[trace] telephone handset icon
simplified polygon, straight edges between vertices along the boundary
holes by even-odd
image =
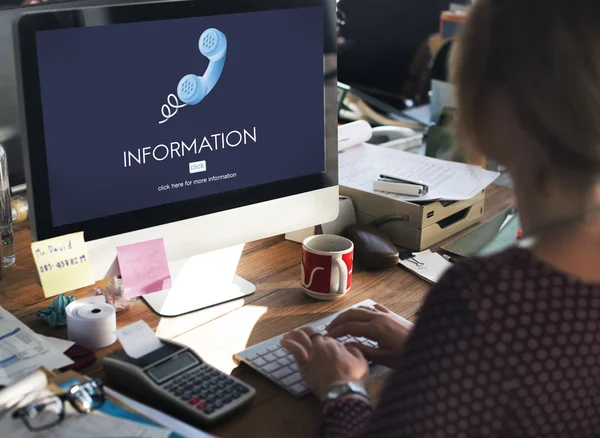
[[[181,79],[177,87],[177,94],[179,99],[184,103],[190,105],[198,104],[213,88],[217,82],[222,72],[226,58],[227,40],[224,34],[220,31],[214,28],[209,28],[203,32],[199,39],[199,51],[210,60],[208,67],[203,76],[198,76],[194,74],[188,74]]]

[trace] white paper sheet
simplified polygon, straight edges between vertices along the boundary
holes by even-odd
[[[117,337],[121,344],[127,355],[135,359],[139,358],[162,347],[162,344],[145,321],[141,320],[117,330]]]
[[[105,391],[111,396],[132,408],[139,413],[142,414],[172,431],[187,438],[214,438],[214,436],[200,430],[162,412],[146,405],[138,402],[112,389],[105,387]]]
[[[11,314],[0,306],[0,385],[8,385],[31,373],[42,366],[50,370],[72,364],[73,361],[42,338]]]
[[[0,419],[0,429],[3,437],[36,438],[62,438],[66,437],[89,438],[167,438],[170,434],[170,430],[159,427],[150,426],[116,417],[103,414],[97,411],[87,414],[80,414],[67,402],[65,406],[66,417],[61,423],[45,431],[37,432],[30,432],[20,419],[13,419],[9,412]],[[21,406],[40,397],[52,394],[48,389],[30,394],[18,405]]]
[[[27,394],[45,389],[48,383],[47,376],[43,371],[37,370],[32,373],[0,391],[0,412],[11,408],[20,402]]]
[[[363,120],[348,123],[338,126],[338,151],[341,151],[351,147],[368,141],[372,136],[372,129],[369,123]]]
[[[361,144],[348,149],[339,154],[339,181],[340,185],[405,201],[452,200],[462,200],[472,198],[496,179],[500,174],[496,172],[489,171],[476,166],[436,159],[420,155],[366,144]],[[380,174],[386,174],[401,178],[422,181],[430,187],[427,194],[423,196],[411,196],[375,191],[373,187],[373,181],[377,179]]]
[[[64,353],[66,351],[72,346],[76,343],[75,342],[63,339],[52,337],[40,335],[37,335],[49,343],[53,346],[58,350]]]
[[[407,268],[420,277],[430,282],[435,284],[452,265],[452,264],[437,253],[433,253],[429,250],[417,253],[414,253],[414,260],[400,260],[398,263]]]

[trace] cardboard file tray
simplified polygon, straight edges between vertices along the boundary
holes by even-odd
[[[485,189],[471,199],[451,202],[447,201],[438,201],[421,204],[402,201],[383,195],[376,194],[340,185],[340,195],[347,196],[351,198],[356,210],[357,222],[367,224],[386,216],[408,216],[408,220],[388,222],[380,227],[393,241],[397,245],[415,251],[421,251],[459,232],[480,221],[484,211]]]

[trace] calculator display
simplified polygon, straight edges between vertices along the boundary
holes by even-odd
[[[147,370],[147,372],[158,384],[166,380],[172,376],[193,366],[199,363],[199,362],[193,355],[187,352]]]

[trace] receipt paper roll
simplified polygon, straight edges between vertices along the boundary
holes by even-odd
[[[66,307],[68,338],[77,344],[87,348],[102,348],[113,344],[116,340],[116,312],[114,307],[106,302],[104,296],[95,296],[73,301]]]

